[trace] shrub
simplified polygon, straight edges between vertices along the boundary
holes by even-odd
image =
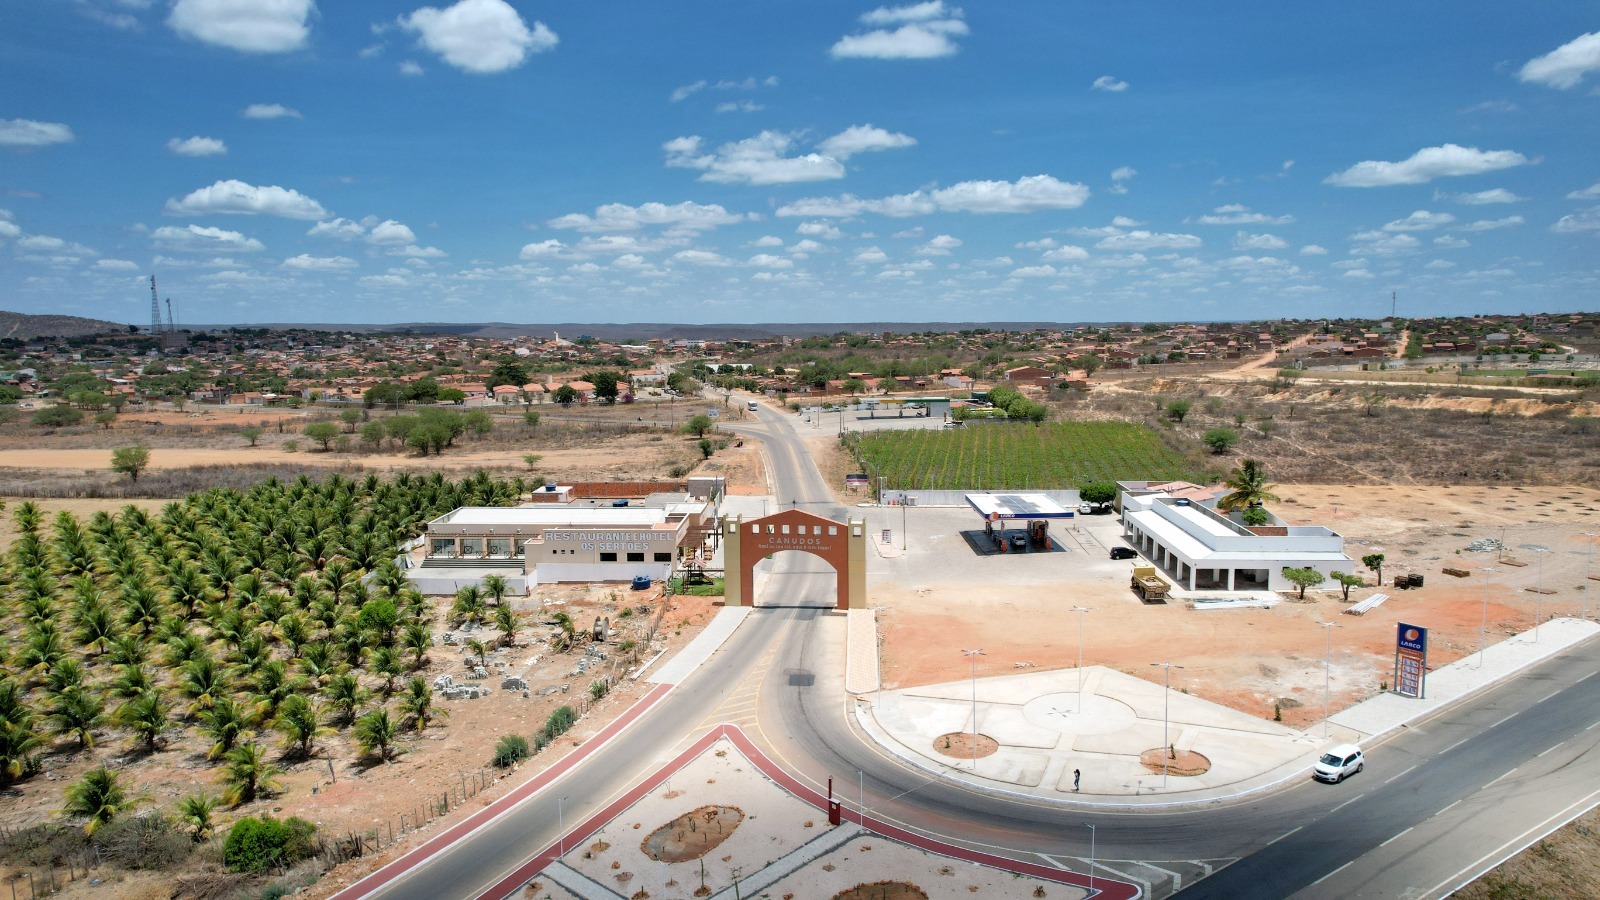
[[[512,734],[501,737],[495,748],[492,763],[496,768],[508,768],[529,757],[530,753],[528,741],[519,735]]]
[[[1240,436],[1238,432],[1232,428],[1224,427],[1217,427],[1207,430],[1203,435],[1202,440],[1214,453],[1220,454],[1224,453],[1238,443]]]
[[[1262,526],[1267,524],[1270,520],[1270,516],[1264,508],[1258,507],[1249,507],[1241,515],[1243,522],[1248,526]]]
[[[603,679],[597,679],[591,683],[589,691],[592,698],[596,700],[602,699],[609,692],[609,684]]]
[[[66,406],[52,406],[38,410],[33,417],[33,423],[40,426],[53,427],[73,426],[79,424],[83,417],[82,411]]]
[[[578,717],[575,711],[569,706],[563,705],[552,712],[547,720],[544,730],[544,734],[551,742],[567,731],[576,723]]]
[[[235,823],[225,839],[223,850],[223,862],[230,870],[242,872],[259,872],[273,866],[291,864],[312,854],[314,850],[311,839],[316,826],[296,816],[282,821],[269,816],[262,818],[246,817]]]
[[[97,831],[94,842],[104,860],[128,869],[141,870],[163,870],[176,867],[188,858],[195,843],[178,823],[158,812],[144,815],[125,817],[114,821]]]

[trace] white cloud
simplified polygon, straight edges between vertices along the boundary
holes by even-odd
[[[190,225],[186,227],[165,226],[158,228],[151,233],[152,240],[176,250],[191,252],[212,252],[223,250],[242,252],[256,252],[266,249],[262,243],[239,232],[210,227]]]
[[[1441,249],[1462,249],[1470,246],[1470,242],[1453,235],[1441,235],[1433,239],[1432,243],[1437,247]]]
[[[1370,279],[1374,277],[1370,271],[1362,268],[1354,268],[1346,270],[1343,274],[1343,277],[1355,279]]]
[[[889,257],[879,248],[875,246],[871,246],[863,249],[857,252],[853,259],[854,262],[860,264],[876,264],[886,262]]]
[[[1464,232],[1481,232],[1495,230],[1524,224],[1524,219],[1520,214],[1493,220],[1480,220],[1459,226],[1456,230]]]
[[[1485,151],[1448,143],[1441,146],[1424,148],[1406,160],[1394,162],[1368,160],[1358,163],[1346,170],[1328,176],[1323,183],[1345,187],[1371,187],[1419,184],[1441,177],[1474,175],[1528,164],[1533,161],[1514,151],[1506,150]]]
[[[722,145],[714,153],[704,154],[700,152],[701,137],[695,136],[678,138],[664,144],[667,166],[701,170],[699,181],[763,185],[838,179],[845,175],[844,165],[837,159],[816,152],[792,157],[786,156],[793,142],[791,135],[776,131],[764,131],[754,137]]]
[[[1575,213],[1564,216],[1551,227],[1552,232],[1563,233],[1575,233],[1600,229],[1600,205]]]
[[[691,84],[678,87],[670,94],[670,101],[675,103],[683,100],[704,89],[708,84],[706,80],[702,79]]]
[[[1039,277],[1053,277],[1058,275],[1059,271],[1053,265],[1027,266],[1015,269],[1010,273],[1010,277],[1022,278]]]
[[[1426,269],[1439,270],[1452,268],[1456,267],[1456,263],[1445,260],[1432,260],[1423,267]]]
[[[1129,86],[1127,82],[1115,78],[1109,75],[1103,75],[1095,79],[1091,85],[1091,89],[1109,92],[1122,92],[1127,90]]]
[[[74,141],[75,136],[70,127],[60,123],[43,122],[25,119],[0,119],[0,146],[28,148],[33,148]]]
[[[1124,234],[1108,235],[1095,245],[1102,249],[1118,251],[1132,251],[1156,249],[1191,249],[1201,246],[1202,242],[1198,236],[1178,233],[1155,233],[1144,230],[1136,230]]]
[[[1311,244],[1303,247],[1299,251],[1301,255],[1326,255],[1330,252],[1325,248],[1315,244]]]
[[[389,255],[404,256],[411,260],[419,260],[444,258],[447,254],[438,248],[430,246],[425,247],[411,244],[401,248],[391,250]]]
[[[303,118],[301,112],[280,104],[274,103],[272,104],[251,104],[241,111],[241,115],[247,118],[256,119]]]
[[[860,34],[845,36],[834,44],[830,51],[834,58],[924,59],[951,56],[960,49],[952,38],[964,36],[970,31],[962,19],[962,9],[947,6],[940,0],[933,1],[897,7],[880,7],[861,16],[860,20],[868,26],[885,26]]]
[[[1083,248],[1072,245],[1065,245],[1047,251],[1041,255],[1041,259],[1050,262],[1059,262],[1083,260],[1089,258],[1089,253]]]
[[[35,262],[60,263],[75,263],[87,256],[99,256],[98,252],[89,247],[52,236],[42,235],[29,235],[19,238],[14,244],[21,258]]]
[[[843,237],[842,231],[836,227],[826,222],[802,222],[795,230],[799,234],[826,240],[836,240]]]
[[[647,226],[665,226],[673,230],[693,232],[705,231],[743,221],[750,217],[741,214],[728,212],[723,206],[715,204],[704,205],[687,201],[671,205],[654,202],[647,202],[636,207],[618,203],[599,206],[593,216],[582,214],[570,214],[551,220],[548,224],[556,228],[569,228],[587,232],[624,231],[634,230]]]
[[[412,245],[416,243],[415,233],[407,226],[395,220],[390,219],[373,226],[367,236],[368,243],[384,245]]]
[[[361,224],[342,218],[336,218],[331,220],[319,222],[306,232],[307,236],[318,237],[329,237],[344,240],[349,240],[361,237],[365,234],[366,230]]]
[[[254,186],[232,179],[217,182],[210,186],[195,190],[181,200],[168,200],[164,210],[170,215],[204,215],[223,214],[272,215],[286,218],[312,220],[325,218],[329,213],[318,202],[294,190],[275,186]]]
[[[549,51],[557,45],[559,37],[541,22],[536,21],[531,31],[515,9],[503,0],[460,0],[448,8],[423,7],[397,20],[402,28],[417,34],[420,45],[437,54],[448,63],[467,72],[482,74],[503,72],[520,66],[528,54]]]
[[[1514,112],[1519,108],[1516,104],[1505,100],[1489,100],[1468,106],[1459,111],[1463,114],[1482,112],[1507,113]]]
[[[1574,191],[1566,195],[1566,199],[1575,200],[1600,200],[1600,183],[1597,183],[1585,189]]]
[[[1274,250],[1286,248],[1289,244],[1283,239],[1271,234],[1252,234],[1241,231],[1234,236],[1233,244],[1236,249],[1247,250]]]
[[[941,256],[950,255],[952,251],[962,245],[961,239],[945,234],[941,234],[931,239],[915,251],[918,255],[929,256]]]
[[[1434,200],[1447,200],[1466,205],[1480,205],[1503,204],[1522,202],[1528,198],[1519,196],[1508,190],[1500,188],[1496,188],[1477,192],[1453,194],[1435,190]]]
[[[782,238],[772,235],[765,235],[752,242],[752,245],[758,247],[779,247],[783,246],[785,242]]]
[[[1127,166],[1122,166],[1112,171],[1110,176],[1113,181],[1123,181],[1131,179],[1137,175],[1137,170]]]
[[[401,75],[409,77],[416,77],[424,75],[425,71],[421,65],[411,60],[405,60],[398,64],[398,70]]]
[[[132,261],[119,259],[103,259],[97,261],[94,266],[95,270],[116,272],[133,271],[138,271],[141,267],[136,263]]]
[[[309,34],[308,21],[314,11],[313,0],[175,0],[167,21],[169,26],[180,34],[203,42],[251,53],[271,53],[291,51],[303,47]]]
[[[673,259],[681,262],[704,266],[725,267],[734,265],[735,261],[718,253],[702,250],[683,250],[673,255]]]
[[[938,212],[1016,213],[1079,208],[1089,198],[1090,190],[1081,184],[1063,182],[1047,175],[1021,177],[1016,182],[990,181],[961,182],[946,188],[926,190],[876,199],[861,199],[848,194],[833,198],[808,198],[780,207],[777,216],[845,217],[871,213],[900,217]]]
[[[786,269],[793,268],[794,263],[789,259],[770,254],[758,254],[747,260],[747,265],[758,268],[777,269]]]
[[[173,138],[167,142],[167,149],[174,154],[191,157],[202,157],[226,154],[226,147],[223,141],[213,138],[196,136],[185,139]]]
[[[1537,83],[1560,89],[1569,89],[1577,86],[1587,74],[1600,71],[1600,32],[1584,34],[1547,54],[1528,61],[1521,69],[1518,76],[1521,81]]]
[[[1055,239],[1048,237],[1040,239],[1022,242],[1015,245],[1018,249],[1033,250],[1047,250],[1055,247],[1059,244]]]
[[[803,239],[788,248],[788,252],[796,258],[805,259],[812,253],[828,249],[823,245],[813,240],[807,239]]]
[[[1295,219],[1293,215],[1284,215],[1276,216],[1252,211],[1247,207],[1236,203],[1215,207],[1212,213],[1202,216],[1197,220],[1199,224],[1214,225],[1242,225],[1247,224],[1270,225],[1282,225],[1294,223]]]
[[[748,100],[739,100],[720,103],[715,107],[715,112],[720,113],[742,112],[747,113],[759,112],[765,109],[764,105]]]
[[[21,233],[21,229],[15,223],[8,221],[6,217],[0,217],[0,238],[17,238]],[[0,209],[0,213],[6,212]]]
[[[1332,268],[1340,269],[1365,268],[1368,264],[1368,260],[1364,258],[1355,258],[1346,260],[1337,261],[1331,264]]]
[[[902,133],[893,133],[869,124],[851,126],[842,132],[826,139],[819,144],[817,149],[826,155],[842,161],[857,153],[909,147],[917,143],[916,139]]]
[[[1146,223],[1124,216],[1114,216],[1112,222],[1112,226],[1116,228],[1137,228],[1146,224]]]
[[[1416,210],[1404,219],[1392,221],[1382,226],[1382,230],[1392,232],[1428,231],[1455,222],[1455,216],[1448,213],[1435,213],[1424,210]]]
[[[549,239],[541,242],[530,243],[523,246],[519,254],[519,259],[526,261],[531,260],[557,257],[567,254],[568,247],[559,240]]]
[[[337,271],[355,268],[359,265],[355,260],[343,256],[325,257],[314,257],[307,254],[300,255],[283,260],[282,267],[302,271]]]
[[[1356,233],[1351,239],[1361,245],[1359,252],[1385,256],[1403,255],[1416,252],[1421,242],[1410,234],[1386,232],[1379,230]]]

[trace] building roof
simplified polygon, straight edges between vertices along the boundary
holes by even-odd
[[[649,527],[666,523],[669,513],[666,509],[642,507],[625,507],[575,508],[560,505],[537,505],[518,507],[462,507],[431,521],[429,525],[446,525],[492,527],[542,526],[547,528],[564,526],[587,527]]]
[[[987,519],[993,516],[1004,519],[1030,519],[1073,518],[1076,512],[1066,509],[1044,493],[1013,493],[969,493],[964,495],[968,503]]]

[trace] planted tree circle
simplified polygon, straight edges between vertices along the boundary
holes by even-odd
[[[939,736],[934,741],[934,749],[942,755],[957,759],[970,759],[986,757],[997,752],[999,747],[996,740],[980,732],[976,736],[976,744],[974,744],[974,735],[970,732],[954,732]]]
[[[729,806],[703,806],[682,815],[652,831],[642,842],[641,847],[647,857],[667,862],[684,862],[702,857],[718,846],[732,834],[745,817],[741,809]]]
[[[1207,772],[1211,766],[1210,760],[1202,754],[1190,750],[1174,751],[1168,748],[1154,748],[1143,752],[1140,757],[1141,764],[1151,773],[1180,777],[1196,776]]]
[[[832,900],[928,900],[928,894],[916,885],[906,882],[882,881],[861,884],[834,895]]]

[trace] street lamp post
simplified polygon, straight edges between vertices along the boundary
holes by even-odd
[[[1167,787],[1170,764],[1170,749],[1171,745],[1169,732],[1170,686],[1170,671],[1174,668],[1182,669],[1185,667],[1169,662],[1151,663],[1152,666],[1164,668],[1165,677],[1164,704],[1163,717],[1163,743],[1161,750],[1163,761],[1163,790]]]
[[[904,552],[907,548],[907,518],[905,498],[906,497],[902,496],[900,505],[902,510],[902,549]]]
[[[567,797],[559,797],[558,802],[558,859],[564,855],[564,802]]]
[[[1071,611],[1079,613],[1078,644],[1078,660],[1077,664],[1078,684],[1077,711],[1080,715],[1083,711],[1082,703],[1083,681],[1083,642],[1084,614],[1088,612],[1089,608],[1080,605],[1072,608]]]
[[[1095,890],[1094,883],[1096,867],[1096,854],[1095,849],[1097,827],[1093,824],[1084,821],[1083,825],[1091,830],[1091,848],[1089,874],[1089,885],[1090,897],[1094,894]]]
[[[977,760],[977,742],[976,691],[976,660],[978,656],[985,655],[982,648],[968,650],[964,649],[961,652],[969,657],[971,664],[972,703],[971,707],[972,713],[972,760],[974,772],[976,770]]]
[[[1595,538],[1600,537],[1600,533],[1583,533],[1582,536],[1588,538],[1588,551],[1586,559],[1585,582],[1583,589],[1581,617],[1587,621],[1587,600],[1590,590],[1589,583],[1592,579],[1592,563]]]
[[[1329,735],[1330,705],[1331,665],[1331,636],[1333,628],[1339,627],[1336,623],[1328,622],[1316,623],[1325,629],[1326,639],[1325,663],[1324,720],[1324,734],[1325,740]]]
[[[1482,567],[1478,570],[1485,575],[1482,614],[1482,621],[1480,627],[1480,653],[1478,666],[1481,670],[1484,659],[1484,652],[1486,645],[1486,635],[1487,613],[1489,590],[1489,583],[1488,574],[1495,571],[1494,567]]]
[[[1538,572],[1536,586],[1536,607],[1533,642],[1538,642],[1542,608],[1542,578],[1543,562],[1545,555],[1551,552],[1549,548],[1536,546],[1531,549],[1539,556]]]

